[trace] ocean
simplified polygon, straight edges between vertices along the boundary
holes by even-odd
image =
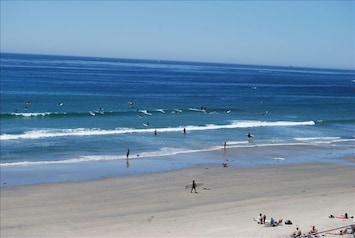
[[[227,161],[231,166],[252,166],[312,162],[340,163],[355,166],[351,161],[334,159],[344,157],[354,157],[355,125],[355,71],[344,70],[207,63],[179,62],[158,60],[144,60],[17,54],[1,53],[1,116],[1,148],[0,152],[1,186],[93,179],[125,175],[157,172],[182,168],[199,164],[220,164]],[[226,141],[226,152],[222,148]],[[127,160],[127,149],[131,152]]]

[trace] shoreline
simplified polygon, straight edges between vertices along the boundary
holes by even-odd
[[[329,214],[340,215],[346,212],[351,216],[355,215],[355,176],[352,166],[318,163],[297,164],[243,168],[231,166],[226,168],[210,164],[200,165],[189,168],[149,174],[109,178],[87,181],[44,184],[2,188],[1,195],[1,236],[8,237],[154,237],[287,237],[299,226],[302,232],[306,234],[313,224],[320,231],[326,230],[354,223],[354,219],[341,220],[328,218]],[[253,221],[260,212],[276,219],[291,220],[293,224],[274,227],[265,227]],[[197,188],[197,195],[185,189],[185,185],[193,180],[205,183],[202,187]]]
[[[146,157],[143,156],[131,158],[129,160],[120,158],[108,159],[103,155],[103,160],[98,160],[98,156],[94,156],[96,160],[76,163],[59,163],[34,165],[30,165],[8,166],[0,166],[1,188],[14,186],[18,186],[35,184],[93,180],[107,178],[156,173],[171,171],[192,167],[202,164],[210,164],[220,166],[225,163],[232,167],[239,167],[244,168],[270,166],[279,166],[297,164],[320,163],[325,163],[349,166],[355,166],[355,151],[347,145],[344,146],[338,145],[334,148],[330,148],[323,145],[283,145],[261,146],[251,144],[249,147],[241,147],[227,146],[225,151],[222,144],[220,148],[203,151],[192,151],[182,152],[177,154],[164,156]]]

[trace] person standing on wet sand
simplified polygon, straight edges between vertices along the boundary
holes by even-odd
[[[128,160],[130,154],[130,150],[128,148],[127,151],[126,156]]]
[[[197,194],[195,181],[194,179],[192,183],[191,194],[193,190],[195,190],[195,194],[196,192]]]

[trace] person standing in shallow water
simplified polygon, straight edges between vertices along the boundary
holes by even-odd
[[[196,188],[195,180],[193,180],[191,191],[191,194],[194,189],[196,194],[197,193]]]
[[[130,150],[128,148],[127,151],[126,156],[128,160],[130,154]]]

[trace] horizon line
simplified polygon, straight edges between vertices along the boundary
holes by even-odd
[[[353,68],[336,68],[322,67],[302,66],[298,66],[288,65],[290,66],[283,65],[279,65],[257,64],[238,63],[222,62],[217,62],[197,61],[183,60],[163,59],[141,58],[118,57],[106,56],[97,56],[79,55],[75,55],[48,53],[49,54],[41,53],[30,53],[8,52],[1,52],[0,50],[0,54],[28,55],[41,56],[48,56],[71,57],[93,58],[100,59],[111,59],[134,60],[139,60],[157,62],[171,62],[190,63],[209,64],[232,65],[254,66],[273,67],[300,69],[308,69],[331,70],[338,70],[351,71],[355,71],[355,67]]]

